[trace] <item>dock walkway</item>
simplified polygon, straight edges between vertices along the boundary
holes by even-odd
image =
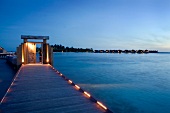
[[[95,103],[89,100],[84,94],[78,91],[77,92],[75,87],[67,83],[62,77],[58,76],[56,72],[54,71],[50,65],[44,64],[31,64],[26,65],[22,65],[20,69],[13,82],[7,92],[5,96],[1,102],[0,108],[0,112],[5,113],[28,113],[26,112],[33,113],[101,113],[106,111],[104,110]]]

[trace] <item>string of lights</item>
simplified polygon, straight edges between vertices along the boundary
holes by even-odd
[[[109,109],[104,105],[104,104],[97,100],[89,93],[82,89],[79,85],[75,84],[72,80],[68,79],[67,77],[57,70],[52,66],[50,65],[53,70],[60,76],[65,80],[71,85],[75,87],[76,89],[82,93],[93,102],[100,106],[102,108],[107,112],[105,113],[114,113]]]

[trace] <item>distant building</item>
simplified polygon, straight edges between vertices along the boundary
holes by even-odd
[[[7,53],[7,52],[4,48],[0,47],[0,53]]]

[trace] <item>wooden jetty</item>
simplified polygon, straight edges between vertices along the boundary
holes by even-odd
[[[99,101],[94,98],[91,94],[83,90],[83,89],[54,68],[52,67],[53,63],[53,49],[49,45],[46,40],[50,38],[47,36],[38,36],[22,35],[20,39],[23,39],[23,43],[17,48],[17,56],[15,64],[19,67],[21,65],[11,85],[3,98],[0,103],[0,113],[57,113],[105,113],[114,113]],[[41,43],[41,49],[42,53],[41,62],[35,63],[36,58],[35,54],[36,54],[36,43]],[[28,39],[44,40],[42,42],[32,42],[28,41]]]
[[[0,112],[5,113],[19,113],[17,112],[25,113],[29,112],[34,113],[46,113],[44,112],[53,113],[94,113],[111,112],[110,110],[93,98],[90,94],[82,90],[79,86],[75,84],[70,80],[66,78],[66,77],[56,70],[50,65],[46,64],[25,64],[27,65],[22,65],[20,69],[16,75],[11,85],[3,99],[2,99],[0,107]]]
[[[5,59],[7,55],[11,55],[11,53],[8,53],[5,49],[0,46],[0,59]]]
[[[0,53],[0,59],[6,59],[7,56],[12,54],[8,53]]]

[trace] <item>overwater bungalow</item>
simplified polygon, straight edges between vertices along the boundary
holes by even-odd
[[[114,50],[110,50],[110,53],[114,53]]]
[[[118,53],[122,53],[122,50],[118,50]]]
[[[136,50],[132,49],[131,52],[132,53],[136,53]]]
[[[144,50],[144,53],[149,53],[149,50],[145,49],[147,50]]]
[[[130,53],[132,51],[128,50],[124,50],[124,53]]]
[[[2,47],[0,47],[0,52],[1,54],[6,53],[8,52]]]
[[[137,50],[137,53],[141,54],[145,52],[142,50]]]
[[[109,53],[110,51],[111,50],[106,50],[106,53]]]
[[[94,50],[95,53],[99,53],[99,50]]]
[[[104,50],[100,50],[100,53],[105,53],[105,51]]]

